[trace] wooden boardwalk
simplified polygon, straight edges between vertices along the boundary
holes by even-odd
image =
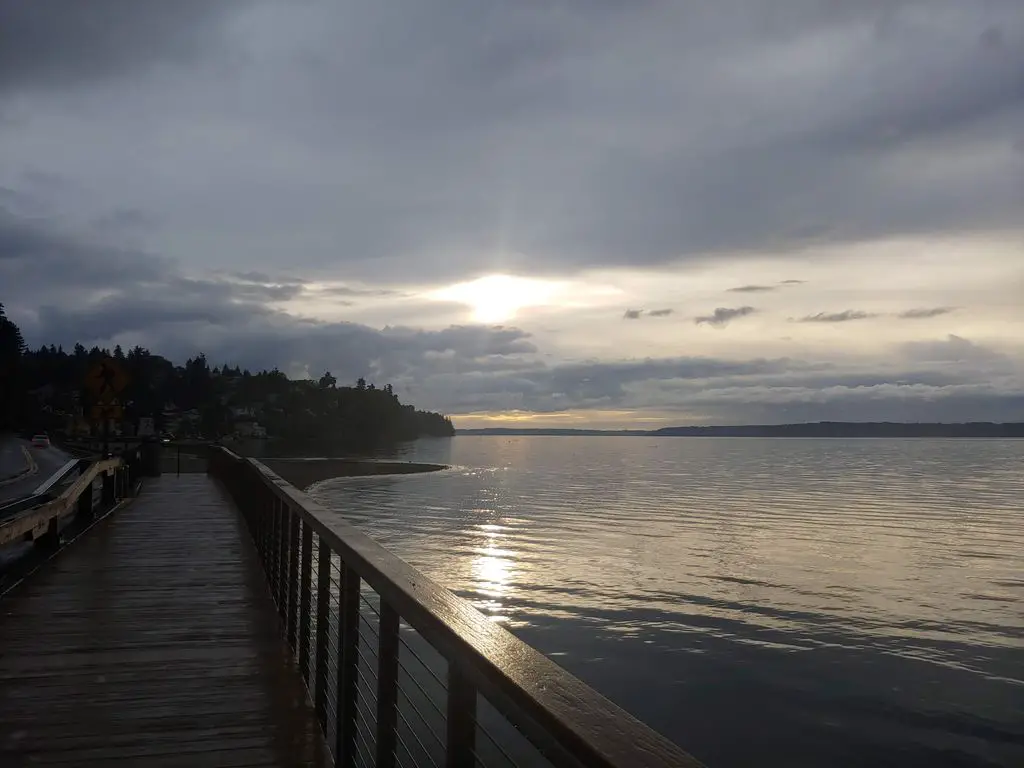
[[[330,759],[297,670],[289,663],[276,612],[243,522],[225,492],[204,474],[148,479],[139,498],[75,542],[0,603],[0,765],[9,768],[40,765],[97,766],[328,766]]]

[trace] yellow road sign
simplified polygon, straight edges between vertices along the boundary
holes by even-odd
[[[90,410],[91,419],[96,422],[113,421],[120,421],[123,417],[123,407],[115,402],[93,406]]]
[[[117,361],[111,358],[104,358],[91,367],[85,378],[85,385],[98,403],[110,403],[114,401],[119,393],[124,389],[128,382],[128,375]]]

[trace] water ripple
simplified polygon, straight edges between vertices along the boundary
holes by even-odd
[[[451,464],[451,470],[433,475],[346,479],[320,484],[313,494],[606,694],[713,765],[783,764],[792,765],[1024,765],[1024,441],[654,439],[650,438],[461,438],[416,443],[408,457]]]

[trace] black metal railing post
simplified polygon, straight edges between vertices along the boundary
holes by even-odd
[[[474,687],[456,663],[449,663],[447,697],[446,768],[475,768],[476,705],[477,693]]]
[[[312,552],[312,527],[305,522],[302,527],[301,550],[301,572],[300,579],[301,583],[299,617],[299,640],[298,651],[299,667],[302,675],[308,686],[310,679],[310,639],[309,635],[310,627]]]
[[[331,588],[330,579],[331,553],[326,541],[321,535],[318,539],[316,626],[316,664],[314,697],[317,716],[325,733],[327,729],[326,724],[327,686],[328,664],[329,617]]]
[[[287,638],[288,643],[293,652],[297,654],[298,650],[298,631],[299,559],[298,555],[299,547],[300,527],[299,514],[291,511],[288,532],[288,559]]]
[[[278,522],[278,544],[277,559],[278,589],[275,596],[278,606],[279,615],[287,638],[287,616],[288,584],[287,563],[289,522],[290,510],[287,505],[275,498],[275,505]]]
[[[276,603],[278,591],[277,554],[277,500],[269,493],[264,503],[264,513],[267,519],[268,539],[267,555],[265,559],[265,571],[272,595]]]
[[[382,599],[380,606],[379,623],[377,698],[376,768],[394,768],[397,743],[397,715],[399,632],[399,613]]]
[[[342,563],[342,574],[338,658],[339,667],[336,712],[337,717],[335,755],[338,765],[355,766],[357,718],[357,672],[358,658],[360,578],[357,572]]]

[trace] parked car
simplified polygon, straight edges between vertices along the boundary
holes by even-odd
[[[33,447],[42,448],[48,448],[51,444],[48,435],[44,434],[37,434],[32,437],[32,443]]]

